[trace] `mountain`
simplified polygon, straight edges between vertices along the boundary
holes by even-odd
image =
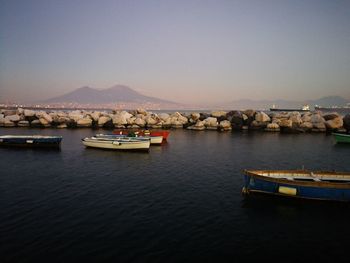
[[[117,85],[107,89],[99,90],[89,87],[82,87],[75,90],[69,93],[43,101],[45,103],[66,103],[89,104],[106,104],[122,102],[125,103],[148,103],[163,104],[180,105],[178,103],[149,96],[145,96],[138,92],[126,86],[121,85]]]
[[[342,97],[336,96],[327,96],[329,97],[324,97],[317,100],[310,101],[309,105],[317,105],[325,107],[340,106],[345,106],[348,102],[349,104],[350,100],[346,99]]]

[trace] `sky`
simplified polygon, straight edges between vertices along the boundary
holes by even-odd
[[[278,99],[296,100],[315,99],[325,96],[334,95],[350,98],[350,1],[328,0],[254,0],[211,0],[137,1],[129,0],[0,0],[0,101],[11,100],[26,102],[51,98],[84,86],[102,89],[118,84],[126,85],[146,95],[183,103],[219,103],[247,98],[255,100]]]

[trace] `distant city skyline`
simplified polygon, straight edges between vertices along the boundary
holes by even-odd
[[[42,100],[61,95],[83,86],[105,89],[121,83],[145,95],[182,103],[196,104],[225,102],[242,99],[265,100],[281,99],[302,101],[333,95],[350,99],[350,1],[313,1],[309,0],[271,1],[119,1],[105,0],[101,1],[3,0],[0,5],[0,101],[15,100],[26,102]]]

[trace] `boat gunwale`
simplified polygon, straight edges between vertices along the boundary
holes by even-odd
[[[333,131],[332,135],[342,137],[347,137],[348,138],[349,137],[350,139],[350,134],[340,133],[334,133]]]
[[[302,186],[312,187],[319,188],[328,188],[345,189],[349,189],[350,185],[350,182],[343,182],[315,181],[317,180],[311,181],[304,181],[290,180],[283,178],[275,178],[258,174],[259,173],[273,173],[277,174],[277,173],[281,174],[286,173],[292,174],[293,173],[305,174],[305,175],[313,173],[315,174],[330,175],[341,175],[350,176],[350,172],[342,172],[320,171],[298,170],[244,170],[244,175],[250,176],[266,181],[283,184],[287,185]],[[310,176],[310,179],[314,178]]]

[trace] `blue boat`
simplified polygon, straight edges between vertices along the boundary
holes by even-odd
[[[4,136],[0,136],[0,146],[8,146],[29,147],[59,147],[61,142],[62,138],[61,136],[54,136],[32,135],[2,135]]]
[[[350,172],[330,172],[299,170],[244,170],[244,186],[241,193],[245,194],[258,193],[297,198],[321,200],[346,201],[350,201]]]

